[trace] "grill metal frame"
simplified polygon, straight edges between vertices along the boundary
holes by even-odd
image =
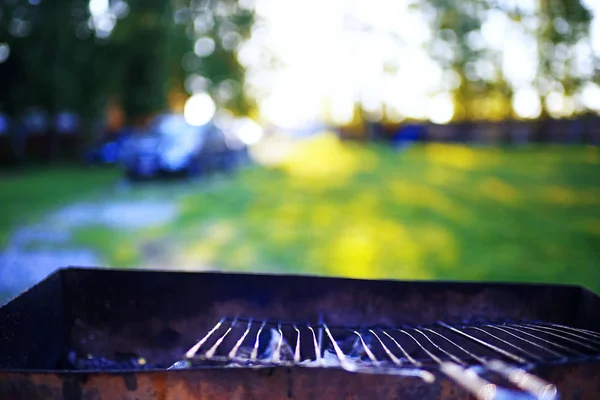
[[[279,366],[344,367],[346,357],[355,359],[337,344],[350,336],[355,338],[353,350],[363,351],[359,364],[365,368],[409,368],[436,369],[441,362],[450,361],[466,367],[484,364],[490,359],[499,357],[522,366],[557,363],[594,361],[600,359],[600,332],[583,329],[542,321],[467,321],[459,323],[448,323],[440,321],[436,324],[420,326],[401,325],[397,326],[343,327],[329,327],[325,324],[297,323],[275,320],[232,317],[224,317],[200,340],[186,352],[185,357],[193,364],[200,365],[204,362],[215,362],[241,366]],[[265,332],[273,332],[270,336],[275,338],[272,351],[268,352],[269,358],[259,358],[259,348]],[[337,356],[336,362],[324,361],[324,352]],[[253,351],[238,355],[240,348],[249,348]],[[284,347],[289,347],[287,358],[282,356]],[[406,343],[413,345],[413,349],[408,350]],[[378,351],[372,350],[376,346]]]
[[[600,333],[542,321],[473,321],[451,324],[440,321],[436,324],[427,326],[415,326],[329,327],[324,323],[314,326],[309,323],[300,324],[287,322],[234,317],[221,319],[202,339],[186,352],[186,363],[178,362],[171,368],[210,367],[219,366],[225,368],[231,367],[260,368],[277,366],[323,368],[338,368],[351,372],[417,377],[428,383],[433,383],[436,377],[431,373],[438,370],[481,399],[503,398],[512,399],[559,399],[557,387],[528,372],[539,365],[600,360]],[[509,388],[501,387],[481,377],[482,373],[496,373]]]
[[[429,326],[439,320],[455,324],[458,319],[497,321],[507,315],[518,320],[542,321],[600,332],[600,297],[577,286],[557,285],[445,282],[410,282],[251,274],[195,273],[164,271],[67,268],[57,272],[0,308],[0,398],[29,399],[43,398],[86,399],[115,398],[168,399],[224,398],[299,399],[328,398],[367,398],[371,399],[424,398],[462,399],[470,396],[438,370],[431,370],[437,381],[430,385],[419,379],[400,379],[395,375],[351,374],[340,368],[302,368],[294,366],[277,366],[262,368],[197,368],[182,370],[166,370],[200,339],[198,335],[209,331],[223,315],[251,315],[258,319],[284,315],[295,321],[310,321],[314,328],[326,322],[329,327],[368,326],[404,326],[405,321],[420,326]],[[594,398],[600,391],[600,361],[591,360],[560,363],[536,364],[533,373],[557,386],[564,398]],[[76,370],[67,364],[66,356],[70,350],[110,359],[128,351],[144,358],[152,366],[145,370]],[[328,336],[322,331],[321,340],[325,342]]]

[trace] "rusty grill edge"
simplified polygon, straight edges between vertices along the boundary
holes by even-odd
[[[20,399],[53,398],[78,399],[127,398],[136,399],[259,398],[263,399],[358,398],[471,398],[469,392],[490,384],[531,395],[536,389],[557,387],[563,398],[594,398],[600,391],[600,364],[598,359],[600,302],[597,295],[575,286],[449,282],[374,281],[300,276],[114,270],[69,268],[60,270],[0,308],[0,398]],[[109,358],[129,352],[150,362],[148,370],[74,370],[65,360],[69,350]],[[178,370],[166,370],[183,357],[190,367]],[[264,332],[253,359],[254,344],[261,325]],[[221,324],[199,347],[198,343],[220,320]],[[225,315],[245,315],[253,318],[221,318]],[[529,386],[518,382],[525,376],[531,376]],[[262,339],[270,339],[272,350],[268,352]],[[291,322],[276,320],[271,317],[284,317]]]

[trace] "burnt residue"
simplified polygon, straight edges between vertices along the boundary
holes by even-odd
[[[442,387],[439,385],[425,385],[420,382],[415,382],[418,384],[411,385],[407,385],[405,381],[400,383],[396,384],[395,388],[394,393],[397,399],[417,398],[422,399],[436,399],[443,398],[446,400],[453,400],[453,397],[443,397],[440,395],[442,391]],[[392,394],[389,395],[392,397]]]
[[[62,388],[62,396],[63,400],[83,400],[83,395],[82,386],[80,380],[75,377],[64,377]]]
[[[122,376],[123,380],[128,391],[133,391],[137,390],[138,386],[136,375],[132,373],[123,373]]]
[[[261,368],[257,370],[259,376],[264,377],[270,377],[274,375],[276,369],[274,368]]]
[[[39,398],[49,399],[57,397],[54,396],[51,388],[45,384],[35,384],[34,381],[22,375],[10,377],[12,379],[7,379],[0,374],[0,399],[21,400],[19,399],[27,400]]]
[[[288,390],[287,395],[289,399],[293,398],[293,373],[291,368],[287,368],[286,372],[287,372],[286,376],[287,380],[287,384]]]
[[[82,355],[71,351],[68,355],[69,363],[67,368],[82,371],[95,371],[99,370],[106,371],[120,371],[137,370],[160,369],[166,368],[166,366],[153,364],[146,362],[140,364],[141,358],[134,354],[115,353],[112,358],[103,357],[93,354]]]

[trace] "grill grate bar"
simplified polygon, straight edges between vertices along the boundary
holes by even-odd
[[[477,370],[495,374],[527,394],[522,398],[555,399],[556,387],[536,377],[525,370],[537,364],[563,362],[572,360],[600,359],[600,333],[561,325],[536,321],[504,321],[499,324],[480,320],[470,323],[451,324],[439,321],[435,325],[388,327],[378,326],[357,328],[329,326],[320,317],[318,325],[291,323],[269,319],[237,318],[222,319],[185,354],[189,366],[237,365],[257,367],[279,366],[330,367],[355,372],[419,377],[429,383],[435,379],[429,370],[436,370],[446,375],[481,399],[485,398],[489,390],[495,390],[497,396],[513,396],[515,390],[498,387],[479,376]]]
[[[466,367],[466,363],[457,356],[444,349],[438,345],[428,337],[425,333],[418,329],[414,329],[414,331],[419,333],[423,336],[437,349],[441,352],[445,354],[456,363],[464,367]]]
[[[480,327],[470,327],[470,329],[476,330],[481,332],[507,345],[508,346],[513,348],[525,354],[529,357],[536,360],[537,361],[541,361],[544,359],[543,358],[526,350],[525,350],[521,347],[515,344],[501,338],[487,331]]]
[[[186,358],[194,365],[221,363],[251,366],[288,365],[299,365],[311,367],[336,367],[356,371],[394,369],[438,369],[442,363],[451,362],[463,368],[488,365],[490,360],[501,359],[524,366],[573,360],[600,359],[600,350],[596,343],[600,333],[535,321],[508,321],[498,324],[482,321],[470,323],[451,324],[440,321],[434,325],[420,326],[385,327],[381,326],[354,328],[330,326],[322,322],[314,326],[309,323],[290,323],[269,319],[258,320],[251,318],[222,318],[186,354]],[[324,334],[319,341],[320,330]]]
[[[279,323],[277,329],[279,334],[277,342],[277,345],[272,359],[273,363],[277,364],[280,362],[281,350],[284,336],[283,335],[281,323]]]
[[[479,363],[484,365],[485,361],[482,357],[480,357],[469,351],[463,347],[454,342],[438,332],[428,328],[423,329],[428,332],[430,332],[444,339],[467,354],[470,357],[477,361]]]
[[[509,335],[525,342],[533,346],[543,350],[553,355],[562,359],[566,358],[566,356],[565,355],[550,349],[533,341],[526,339],[515,334],[511,332],[506,329],[496,326],[490,325],[484,325],[489,328],[498,330],[503,332]]]
[[[381,339],[374,331],[375,330],[370,329],[369,332],[375,336],[382,346],[385,352],[395,365],[402,366],[402,361],[394,355]],[[419,363],[410,356],[399,343],[386,332],[382,331],[385,335],[391,338],[394,343],[395,343],[402,353],[414,366],[419,367],[422,365]]]
[[[248,322],[247,329],[236,343],[236,344],[229,354],[228,357],[231,359],[235,359],[236,357],[237,352],[241,346],[245,338],[246,338],[250,331],[252,324],[252,318],[250,318]]]
[[[251,355],[250,361],[254,364],[257,360],[259,344],[260,344],[260,335],[262,332],[266,324],[266,320],[263,320],[263,321],[256,335],[256,337],[255,341]]]
[[[217,341],[207,352],[206,355],[207,358],[212,358],[220,344],[224,341],[226,337],[232,330],[236,324],[237,320],[238,319],[234,319],[230,326],[226,331]]]
[[[351,371],[356,371],[357,367],[352,363],[348,362],[346,356],[337,343],[334,338],[330,330],[325,323],[323,327],[326,333],[329,338],[341,365],[345,369]]]
[[[525,325],[523,328],[533,330],[544,333],[544,334],[557,337],[563,340],[565,340],[578,345],[586,348],[589,350],[596,351],[600,351],[600,350],[594,347],[581,342],[571,338],[556,334],[557,333],[550,332],[540,329]]]
[[[440,321],[438,324],[456,333],[474,341],[496,352],[521,364],[525,364],[526,360],[510,352],[492,344],[473,336],[466,333],[460,330],[445,323]]]
[[[514,367],[497,360],[487,361],[483,360],[482,365],[489,370],[497,373],[509,381],[517,387],[539,398],[548,399],[554,399],[557,394],[557,390],[555,386],[544,381],[518,367]],[[440,371],[474,394],[479,398],[484,399],[488,398],[487,390],[492,387],[493,384],[481,378],[471,370],[466,369],[463,363],[444,362],[423,347],[418,340],[403,329],[402,332],[408,335],[417,342],[422,349],[434,360],[440,365]],[[496,389],[494,390],[498,396],[502,396],[499,392],[508,397],[511,393],[505,389]],[[422,332],[418,331],[435,346],[439,347],[425,335]],[[508,342],[494,336],[498,340],[507,344],[512,344]],[[488,334],[490,333],[479,328],[474,328]]]
[[[380,361],[376,358],[370,349],[365,342],[364,338],[362,336],[358,331],[352,330],[353,333],[356,334],[362,345],[365,352],[369,358],[375,365],[379,365]]]
[[[194,357],[200,348],[212,335],[215,331],[219,329],[226,319],[227,318],[222,318],[203,338],[186,353],[186,358],[190,358]]]
[[[296,344],[294,354],[294,363],[296,363],[296,364],[300,362],[300,336],[301,334],[299,329],[298,329],[296,324],[293,324],[294,329],[296,332]]]
[[[548,344],[566,351],[579,356],[584,356],[584,354],[574,349],[558,343],[542,338],[531,333],[514,327],[515,326],[510,326],[506,325],[504,328],[519,332],[525,335],[530,336],[538,340]]]
[[[403,333],[408,336],[415,341],[420,348],[429,356],[432,360],[441,365],[442,364],[442,360],[429,351],[413,336],[406,331],[401,329],[399,332]]]
[[[567,331],[550,327],[548,327],[541,325],[543,326],[539,326],[540,329],[554,331],[552,332],[557,332],[561,333],[578,338],[579,339],[587,341],[596,344],[600,344],[600,340],[597,340],[586,337]],[[595,350],[599,350],[596,347]],[[528,325],[526,326],[530,326],[532,325]]]
[[[520,368],[508,365],[499,360],[493,360],[489,361],[482,360],[482,365],[488,369],[497,373],[505,378],[513,384],[523,390],[536,396],[536,398],[550,399],[554,399],[557,393],[556,387],[528,373]],[[488,389],[495,387],[494,392],[499,396],[506,395],[506,397],[512,397],[510,391],[505,389],[498,389],[489,382],[481,378],[471,370],[466,369],[459,359],[459,363],[444,362],[429,352],[411,335],[407,331],[402,331],[418,342],[426,353],[440,365],[440,371],[477,396],[478,398],[487,400],[489,397]],[[431,342],[434,346],[439,347],[424,334],[420,331],[416,330]]]
[[[600,333],[584,329],[579,328],[575,328],[558,324],[546,323],[537,323],[541,326],[550,326],[563,329],[565,330],[569,330],[578,332],[589,335],[595,338],[600,339]]]
[[[439,370],[444,374],[469,391],[481,399],[487,399],[491,390],[490,382],[478,376],[474,371],[466,369],[463,365],[451,362],[445,362],[428,350],[412,335],[404,329],[399,329],[398,331],[408,336],[435,362],[439,365]],[[495,392],[502,392],[502,394],[506,393],[505,389],[495,390]],[[423,334],[431,343],[435,345],[427,336]]]
[[[317,340],[316,334],[314,329],[311,325],[307,323],[307,327],[310,331],[312,335],[313,342],[315,354],[315,360],[318,365],[322,365],[321,347],[318,341]]]

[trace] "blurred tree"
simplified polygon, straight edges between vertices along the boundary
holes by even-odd
[[[198,76],[206,79],[205,84],[207,89],[219,107],[226,108],[238,115],[248,114],[253,104],[243,91],[245,71],[238,61],[236,51],[239,44],[249,36],[254,20],[254,13],[248,2],[233,0],[191,0],[190,7],[192,14],[192,20],[188,28],[189,35],[196,40],[194,48],[195,52],[187,55],[197,62],[191,62],[187,69],[193,74],[186,88],[191,94],[202,87],[195,87],[193,77],[198,82]]]
[[[143,122],[145,118],[166,108],[169,79],[169,53],[173,15],[171,2],[162,0],[129,0],[129,15],[117,24],[110,38],[109,46],[112,53],[111,60],[114,63],[110,89],[111,93],[119,98],[130,124],[138,124]]]
[[[591,15],[580,0],[538,0],[525,3],[493,0],[419,0],[417,6],[427,8],[433,16],[431,23],[434,34],[429,50],[440,64],[458,82],[452,88],[455,100],[455,120],[492,119],[503,119],[514,115],[511,105],[515,87],[507,78],[501,67],[504,54],[485,43],[482,37],[482,25],[500,12],[523,28],[526,34],[534,38],[538,53],[536,78],[531,83],[541,99],[542,116],[549,114],[544,97],[553,91],[558,91],[568,99],[587,82],[598,78],[600,70],[598,60],[593,64],[589,32]],[[589,57],[590,65],[582,66],[581,58]],[[514,59],[508,62],[517,63],[523,61]]]
[[[479,110],[485,103],[481,99],[493,89],[493,85],[489,78],[502,78],[497,74],[493,77],[484,77],[477,73],[475,66],[475,62],[491,57],[483,46],[474,46],[469,40],[470,35],[477,35],[481,30],[483,13],[488,9],[489,5],[485,0],[466,0],[459,2],[448,0],[424,0],[422,6],[431,9],[432,25],[434,35],[429,48],[430,53],[440,64],[445,71],[448,78],[457,81],[447,87],[453,91],[455,105],[454,120],[470,120],[488,116],[484,110]]]
[[[539,25],[535,32],[538,46],[539,67],[538,74],[535,84],[541,96],[546,96],[554,90],[562,91],[568,100],[587,82],[594,80],[598,81],[600,77],[600,64],[598,60],[594,60],[589,31],[592,16],[588,9],[583,6],[580,0],[539,0]],[[542,102],[542,113],[545,117],[548,113],[546,102]],[[517,20],[522,16],[518,11],[509,10]],[[582,57],[588,59],[589,65],[578,65]]]
[[[138,121],[167,108],[169,96],[174,93],[180,97],[204,91],[210,93],[219,108],[226,108],[237,114],[247,114],[254,106],[244,92],[245,71],[237,59],[238,44],[248,37],[254,22],[253,2],[244,0],[5,0],[0,5],[0,44],[7,43],[9,55],[0,65],[0,112],[17,117],[30,107],[39,107],[51,113],[66,110],[77,112],[88,122],[103,114],[109,100],[115,100],[123,106],[130,121]],[[414,0],[414,5],[430,17],[433,34],[429,50],[446,72],[445,88],[455,96],[455,120],[502,119],[513,115],[512,101],[518,88],[502,68],[504,55],[501,50],[487,45],[482,35],[485,24],[498,15],[523,27],[524,35],[533,39],[537,53],[537,74],[531,83],[541,100],[543,116],[549,114],[547,99],[557,92],[569,102],[586,82],[594,80],[600,83],[600,63],[591,57],[589,31],[591,15],[580,0],[534,0],[526,2],[491,0]],[[357,115],[364,119],[364,112],[358,110]]]
[[[252,23],[252,10],[238,6],[237,1],[218,2],[210,0],[75,0],[5,0],[0,6],[0,44],[6,43],[9,50],[8,58],[0,63],[0,110],[18,119],[30,107],[40,108],[51,114],[65,110],[77,112],[87,123],[103,115],[109,100],[116,100],[124,109],[130,123],[142,122],[147,116],[166,110],[169,92],[183,93],[187,74],[191,72],[201,73],[212,85],[206,88],[220,104],[240,113],[246,112],[248,108],[242,89],[244,72],[236,60],[235,49],[239,41],[248,33]],[[194,28],[199,25],[197,15],[211,15],[212,21],[206,34],[214,38],[216,45],[213,54],[202,58],[195,56],[192,51],[199,32]],[[196,58],[190,63],[190,55]]]

